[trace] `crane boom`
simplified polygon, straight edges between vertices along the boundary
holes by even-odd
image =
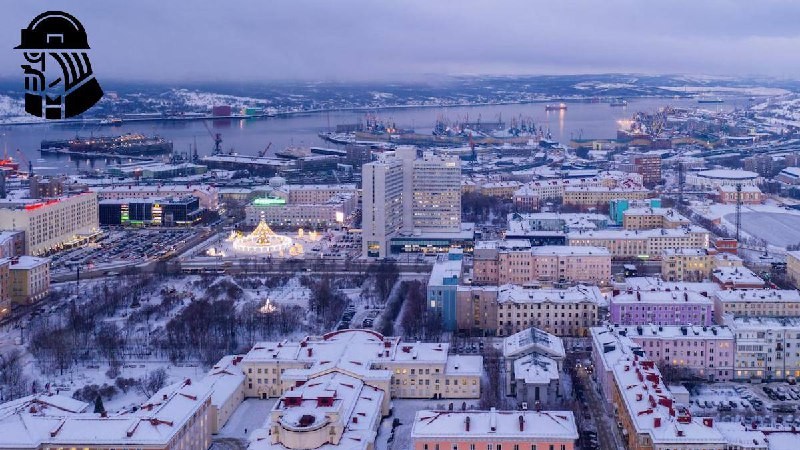
[[[220,155],[222,152],[221,147],[222,141],[222,137],[221,133],[214,133],[208,125],[207,121],[203,120],[203,124],[214,142],[214,146],[213,150],[212,155]]]

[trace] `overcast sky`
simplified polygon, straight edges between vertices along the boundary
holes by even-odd
[[[76,16],[87,28],[94,68],[99,77],[139,80],[290,80],[353,81],[422,78],[431,74],[552,74],[618,72],[704,74],[715,75],[763,75],[800,79],[800,0],[596,0],[592,1],[474,0],[248,0],[36,1],[0,0],[0,77],[21,75],[22,55],[11,49],[19,43],[19,30],[44,9],[62,9]]]

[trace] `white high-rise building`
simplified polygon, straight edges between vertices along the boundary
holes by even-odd
[[[461,214],[460,161],[458,157],[434,155],[428,152],[418,159],[415,147],[400,147],[395,152],[381,155],[377,161],[363,165],[362,171],[363,203],[363,252],[364,256],[385,257],[390,253],[390,239],[402,232],[412,233],[429,232],[459,232],[461,228]]]

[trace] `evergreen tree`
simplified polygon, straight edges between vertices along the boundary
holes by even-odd
[[[94,405],[94,413],[96,413],[101,414],[106,412],[103,404],[101,396],[98,395],[95,400]]]

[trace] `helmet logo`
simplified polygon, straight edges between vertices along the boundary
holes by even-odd
[[[81,114],[98,102],[103,95],[103,91],[94,76],[88,54],[89,47],[87,35],[83,26],[73,15],[60,11],[49,11],[36,16],[26,28],[21,30],[21,44],[15,48],[23,51],[26,64],[21,65],[25,76],[25,111],[32,115],[49,119],[65,119]]]

